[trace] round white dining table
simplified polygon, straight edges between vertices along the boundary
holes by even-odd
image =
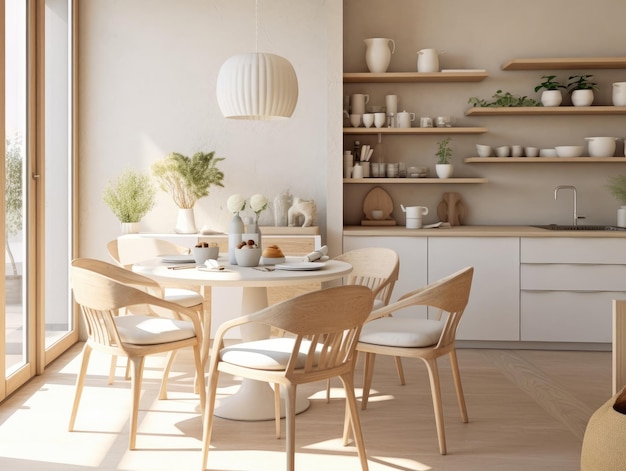
[[[242,267],[235,265],[228,265],[226,258],[219,258],[224,270],[208,269],[192,264],[169,263],[159,259],[147,260],[133,265],[133,271],[150,277],[158,281],[196,286],[208,286],[212,288],[229,287],[241,287],[242,294],[240,315],[246,315],[260,310],[268,306],[267,288],[272,287],[331,281],[342,277],[352,272],[352,266],[346,262],[331,260],[318,264],[311,264],[309,269],[301,263],[302,257],[287,257],[286,265],[295,268],[302,265],[302,269],[264,271],[263,266],[255,267]],[[267,383],[243,378],[239,389],[229,397],[220,400],[215,409],[215,415],[224,418],[236,420],[270,420],[274,418],[274,392]],[[242,342],[269,338],[269,326],[249,325],[241,329]],[[309,408],[309,401],[304,397],[298,397],[296,407],[298,413]],[[210,332],[205,326],[204,339],[205,345],[203,350],[207,353],[210,340]],[[206,327],[210,322],[204,322]]]

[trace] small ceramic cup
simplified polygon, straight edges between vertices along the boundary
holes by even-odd
[[[496,155],[498,157],[508,157],[510,154],[510,147],[508,146],[500,146],[495,149]]]
[[[376,220],[379,220],[383,218],[383,211],[378,209],[371,211],[371,217]]]
[[[373,125],[374,121],[374,114],[370,113],[367,113],[362,115],[362,119],[363,123],[366,128],[370,128]]]
[[[350,114],[350,122],[352,126],[352,127],[356,128],[360,126],[362,118],[362,115],[360,114]]]
[[[539,155],[539,148],[535,147],[525,147],[524,151],[527,158],[528,157],[538,157]]]
[[[514,157],[521,157],[523,154],[523,146],[519,145],[512,145],[511,148],[511,156]]]
[[[491,146],[478,144],[476,146],[477,152],[479,157],[490,157],[492,152],[492,150]]]
[[[386,113],[382,112],[377,112],[375,113],[374,114],[374,124],[376,128],[381,128],[385,125],[386,121]]]

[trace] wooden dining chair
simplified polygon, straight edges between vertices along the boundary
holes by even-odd
[[[202,469],[206,469],[214,421],[213,415],[217,391],[219,372],[225,372],[236,376],[274,384],[275,400],[278,405],[280,398],[280,385],[286,389],[286,441],[287,471],[293,471],[295,462],[295,443],[296,389],[298,385],[337,377],[341,378],[346,394],[346,415],[349,415],[362,469],[367,471],[368,467],[354,390],[355,349],[361,328],[373,305],[373,292],[364,286],[341,286],[308,293],[271,306],[252,314],[240,317],[222,324],[216,334],[210,358],[208,397],[203,430]],[[287,332],[289,336],[242,343],[224,348],[224,336],[231,328],[253,323],[265,324]],[[280,407],[276,407],[276,433],[280,438]]]
[[[132,272],[132,265],[136,262],[153,258],[166,254],[184,254],[188,249],[161,239],[143,238],[123,239],[120,256],[120,244],[116,238],[107,243],[107,251],[115,264]],[[178,286],[166,286],[147,277],[142,277],[151,281],[150,289],[152,294],[168,301],[188,307],[198,311],[201,316],[204,332],[208,339],[210,331],[210,314],[206,312],[205,298],[198,288],[190,289]],[[111,360],[111,365],[109,377],[109,384],[113,384],[118,359],[114,356]],[[172,351],[168,360],[165,373],[168,374],[174,360],[176,352]],[[208,352],[208,345],[203,345],[203,358],[205,362]],[[160,399],[167,399],[167,391],[162,389]],[[127,362],[125,377],[129,380],[129,366]]]
[[[395,357],[419,358],[426,364],[430,381],[440,453],[446,455],[446,446],[440,384],[437,359],[449,354],[457,398],[463,422],[467,424],[468,418],[456,353],[456,334],[458,326],[469,299],[474,267],[467,267],[422,288],[405,294],[395,302],[374,311],[362,329],[356,351],[366,353],[363,390],[361,409],[366,410],[373,376],[375,354],[391,355]],[[390,317],[390,314],[412,306],[429,306],[429,319],[399,316]],[[344,436],[344,442],[349,437]]]
[[[111,265],[111,277],[101,270],[101,262],[90,259],[77,259],[72,262],[70,269],[71,285],[75,300],[80,307],[87,329],[87,340],[83,346],[81,367],[77,378],[75,396],[69,423],[69,431],[74,431],[77,413],[83,389],[91,352],[95,350],[114,355],[128,357],[131,363],[131,378],[132,400],[129,439],[129,449],[135,449],[137,428],[137,420],[145,356],[168,352],[188,347],[193,347],[195,367],[202,410],[204,410],[206,397],[203,368],[201,355],[202,333],[201,325],[196,311],[161,299],[133,286],[118,279],[119,273],[114,273],[118,267]],[[117,316],[119,309],[143,305],[155,313],[160,310],[175,312],[180,319],[168,318],[153,315],[139,315]]]
[[[399,273],[399,255],[393,250],[388,248],[372,247],[351,250],[334,258],[348,263],[354,268],[344,279],[344,284],[351,285],[360,285],[369,287],[373,292],[375,297],[373,309],[387,305],[390,300],[394,286],[398,279]],[[400,358],[396,358],[396,367],[400,383],[405,385],[405,380]],[[327,385],[326,402],[330,402],[330,380]]]

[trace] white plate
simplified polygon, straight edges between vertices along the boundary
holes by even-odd
[[[174,255],[162,255],[161,258],[162,261],[168,263],[195,263],[195,259],[192,255],[188,254],[176,254]]]
[[[289,263],[279,264],[275,265],[275,269],[280,270],[303,271],[308,271],[319,270],[326,264],[322,262],[291,262]]]

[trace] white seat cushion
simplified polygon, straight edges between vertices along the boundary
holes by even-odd
[[[227,347],[220,351],[220,359],[225,362],[249,368],[267,370],[284,370],[287,365],[294,346],[294,339],[290,338],[273,338],[262,340],[242,343]],[[296,368],[303,368],[307,357],[306,353],[310,345],[310,341],[304,340],[300,347],[300,352],[296,364]],[[318,360],[316,355],[315,363]]]
[[[196,336],[192,322],[159,317],[135,315],[126,315],[113,318],[121,339],[125,343],[144,345],[158,344],[172,342],[192,338]]]
[[[191,290],[182,289],[176,288],[164,288],[164,299],[170,302],[178,304],[185,307],[192,307],[197,305],[203,303],[204,299],[202,295]]]
[[[360,342],[379,345],[401,347],[426,347],[436,344],[440,337],[444,326],[444,322],[435,320],[394,317],[384,317],[367,323],[363,326],[359,340]]]

